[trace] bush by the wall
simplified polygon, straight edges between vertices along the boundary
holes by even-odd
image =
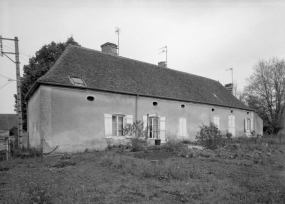
[[[199,143],[203,146],[209,149],[216,149],[220,147],[222,147],[226,144],[226,140],[224,136],[224,139],[223,136],[221,132],[216,126],[213,122],[210,122],[208,126],[203,124],[200,127],[200,129],[197,133],[196,138]],[[230,136],[229,134],[228,136]]]

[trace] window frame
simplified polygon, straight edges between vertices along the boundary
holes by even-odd
[[[87,86],[84,80],[82,79],[84,78],[73,76],[69,76],[69,79],[72,84],[76,86],[80,86],[83,87]],[[81,83],[77,83],[77,82],[73,80],[73,78],[75,79],[79,79],[83,82]]]
[[[159,135],[158,137],[159,133],[159,123],[160,121],[158,116],[151,116],[149,117],[148,118],[148,137],[152,139],[158,139]],[[155,129],[154,126],[155,128],[154,122],[154,120],[157,120],[157,124]],[[151,120],[151,124],[150,122]],[[155,133],[157,134],[154,134]]]
[[[124,125],[125,115],[116,114],[112,114],[112,136],[123,136],[123,131]],[[119,129],[120,125],[119,127],[119,118],[123,118],[122,119],[121,129]],[[116,118],[116,122],[114,124],[113,120],[113,116],[114,117]],[[114,135],[114,130],[117,133],[115,134]],[[113,125],[116,124],[116,127]],[[118,133],[121,132],[121,135]]]

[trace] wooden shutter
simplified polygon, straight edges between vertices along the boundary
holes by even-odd
[[[182,136],[183,126],[182,122],[182,118],[179,118],[179,132],[178,130],[179,134],[177,135]]]
[[[127,124],[131,124],[132,126],[133,122],[133,116],[131,115],[127,115],[126,118],[126,122]]]
[[[235,136],[235,116],[232,116],[232,136]]]
[[[253,131],[254,130],[254,126],[253,119],[250,119],[251,123],[251,127],[250,131]]]
[[[110,114],[104,114],[105,120],[105,136],[112,136],[112,115]]]
[[[232,133],[232,116],[228,116],[228,132],[231,133]]]
[[[183,136],[187,137],[185,136],[187,135],[186,131],[187,133],[186,128],[186,119],[185,118],[181,121],[183,121],[183,134],[182,132]]]
[[[143,116],[143,129],[145,130],[147,126],[147,116]]]
[[[245,117],[244,122],[244,129],[246,133],[247,130],[247,119]]]
[[[165,126],[166,118],[164,117],[160,117],[160,138],[162,143],[166,142],[165,141]]]

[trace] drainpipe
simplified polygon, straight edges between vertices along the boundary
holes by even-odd
[[[136,95],[135,106],[135,122],[137,122],[138,118],[138,101],[139,95]],[[138,136],[138,134],[137,130],[135,134],[136,136],[137,138]]]

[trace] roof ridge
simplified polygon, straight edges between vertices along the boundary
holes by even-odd
[[[81,47],[73,45],[70,45],[70,46],[78,48],[87,50],[95,52],[106,55],[116,57],[125,59],[134,61],[138,62],[143,63],[154,66],[157,68],[162,69],[167,69],[171,71],[177,72],[190,75],[199,77],[214,81],[215,82],[219,82],[216,80],[212,79],[202,76],[186,72],[178,70],[171,68],[167,68],[169,67],[165,68],[161,67],[156,64],[154,64],[147,62],[142,61],[130,58],[122,56],[114,55],[107,53],[106,53],[96,50],[90,48],[82,47],[81,45]]]
[[[47,73],[42,76],[41,77],[37,79],[37,81],[41,81],[41,79],[47,76],[55,69],[56,69],[57,65],[62,61],[62,59],[66,54],[70,48],[70,47],[74,46],[75,47],[80,47],[78,46],[73,45],[69,44],[68,44],[64,51],[63,52],[60,56],[52,66],[47,72]]]

